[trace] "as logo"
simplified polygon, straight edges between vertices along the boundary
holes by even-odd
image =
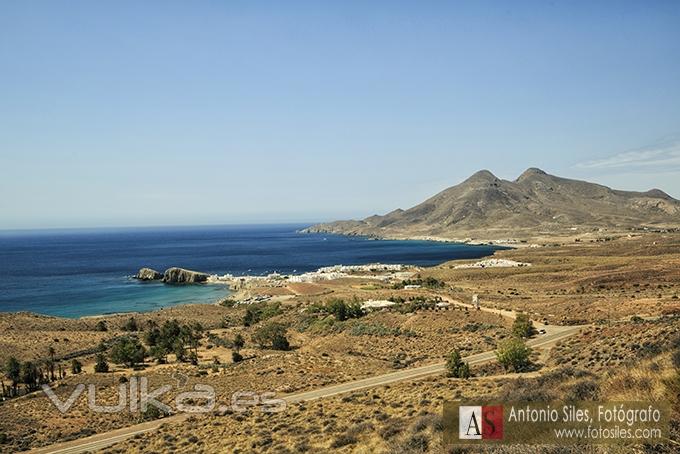
[[[459,406],[459,439],[503,439],[503,406]]]

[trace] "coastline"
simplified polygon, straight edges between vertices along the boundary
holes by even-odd
[[[406,235],[400,234],[384,235],[380,235],[369,233],[360,233],[336,231],[332,230],[314,229],[315,225],[306,228],[298,230],[297,233],[304,234],[325,234],[349,237],[356,237],[384,241],[424,241],[475,246],[498,246],[510,248],[535,247],[539,245],[530,243],[526,240],[508,238],[506,239],[477,239],[469,237],[462,238],[454,237],[446,237],[431,235]]]
[[[211,273],[211,279],[205,284],[193,284],[172,286],[173,290],[168,290],[168,296],[163,296],[166,292],[164,286],[153,284],[147,288],[147,283],[140,281],[128,288],[126,283],[116,278],[107,277],[102,291],[93,294],[90,300],[91,291],[78,300],[85,300],[68,306],[50,306],[49,295],[33,300],[40,302],[23,306],[18,303],[9,305],[4,313],[27,312],[43,316],[73,319],[94,319],[160,311],[179,306],[198,304],[206,305],[216,304],[242,288],[248,289],[262,283],[269,285],[274,281],[288,281],[295,283],[315,282],[317,279],[346,278],[348,273],[323,271],[323,268],[343,267],[340,265],[324,266],[307,271],[294,272],[294,262],[290,263],[287,274],[270,273],[265,275],[249,274],[229,276],[230,283],[222,281],[219,276]],[[450,260],[460,260],[492,256],[496,250],[509,247],[504,245],[467,243],[447,238],[428,237],[408,238],[391,237],[381,239],[387,241],[425,241],[431,243],[439,243],[458,244],[462,246],[494,246],[488,250],[472,251],[463,248],[461,254],[455,251],[451,252],[425,245],[422,251],[418,245],[403,245],[404,262],[396,263],[403,248],[399,245],[386,245],[375,248],[371,245],[358,246],[359,253],[349,254],[350,261],[353,255],[358,258],[370,251],[365,262],[350,262],[351,266],[370,267],[372,257],[385,259],[388,266],[414,267],[423,266],[435,266]],[[230,290],[218,295],[221,291],[207,292],[200,292],[193,298],[191,287],[197,286],[206,290],[227,284]],[[343,242],[329,238],[329,250],[343,250]],[[421,252],[430,257],[427,264],[421,265],[417,260],[423,261],[421,257],[409,263],[410,254],[422,256]],[[325,247],[326,243],[321,243],[321,238],[317,237],[314,241],[303,241],[303,244],[316,245],[318,251],[320,247]],[[127,261],[142,261],[138,264],[154,263],[153,256],[147,261],[140,256]],[[110,297],[105,295],[109,286],[114,286],[116,294]],[[70,286],[69,291],[74,294],[81,294],[80,287]],[[273,263],[259,268],[274,269],[282,263]],[[126,281],[133,273],[129,269],[125,276]],[[300,230],[286,230],[292,233],[300,233]],[[115,302],[119,299],[126,304],[119,305]],[[318,260],[305,263],[314,264],[322,262]],[[225,263],[229,263],[229,259],[225,257]],[[239,285],[230,285],[237,281]],[[62,290],[56,287],[55,292]],[[195,269],[202,270],[197,265]]]

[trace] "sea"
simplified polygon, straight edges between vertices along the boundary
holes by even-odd
[[[0,231],[0,312],[23,311],[70,318],[125,312],[143,312],[180,304],[216,302],[230,294],[225,285],[215,284],[172,286],[156,282],[140,282],[131,277],[143,266],[161,271],[176,266],[213,274],[264,275],[271,273],[297,274],[336,264],[397,263],[426,266],[438,264],[449,260],[478,258],[492,254],[499,247],[491,246],[409,240],[377,240],[364,237],[298,233],[308,225],[285,224],[281,225],[259,225],[53,230],[17,231]]]

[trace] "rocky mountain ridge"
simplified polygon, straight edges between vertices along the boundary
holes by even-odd
[[[423,237],[452,238],[475,237],[479,238],[526,237],[544,234],[603,229],[625,230],[639,228],[680,226],[680,202],[659,189],[642,192],[616,190],[599,184],[553,176],[537,168],[529,168],[513,181],[500,179],[487,170],[477,172],[461,183],[443,191],[407,210],[398,209],[384,215],[375,215],[361,220],[339,221],[311,226],[304,231],[383,237]]]

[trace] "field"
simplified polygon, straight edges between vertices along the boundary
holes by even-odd
[[[307,452],[446,452],[441,436],[443,401],[487,398],[525,400],[594,399],[667,400],[675,409],[671,445],[648,448],[653,453],[678,443],[680,317],[680,234],[642,234],[634,236],[622,235],[607,241],[573,241],[541,247],[499,251],[496,257],[530,263],[529,267],[456,269],[457,261],[414,271],[410,279],[429,284],[405,290],[398,280],[384,281],[364,277],[249,290],[247,296],[269,295],[274,297],[258,305],[187,305],[150,313],[71,320],[25,314],[0,314],[0,358],[4,363],[11,357],[43,365],[52,347],[55,361],[68,373],[53,383],[56,394],[63,400],[81,383],[94,383],[98,402],[114,404],[118,385],[126,385],[132,377],[147,377],[151,389],[167,384],[184,391],[199,383],[214,387],[218,403],[230,403],[235,391],[272,392],[280,396],[421,366],[442,363],[455,348],[464,356],[493,350],[511,335],[512,319],[491,310],[497,309],[529,313],[537,326],[583,325],[576,335],[533,351],[531,369],[515,374],[492,362],[472,367],[471,379],[451,378],[438,374],[307,402],[289,404],[283,413],[267,413],[255,408],[244,412],[229,410],[193,416],[180,424],[170,421],[161,428],[107,448],[109,452]],[[41,390],[5,400],[0,407],[1,452],[13,452],[105,432],[162,416],[128,411],[107,414],[92,412],[81,397],[67,413],[60,413]],[[180,324],[201,323],[201,330],[195,345],[186,348],[196,354],[194,361],[179,361],[173,352],[160,365],[149,356],[133,368],[109,360],[110,372],[94,373],[96,347],[104,340],[106,356],[117,339],[133,336],[147,344],[148,332],[173,319]],[[400,301],[396,306],[363,314],[333,312],[333,303],[342,300],[350,308],[368,299]],[[262,328],[273,324],[284,328],[288,349],[259,345]],[[71,355],[82,363],[83,371],[74,375],[70,370]],[[473,294],[479,295],[480,311],[459,304],[469,304]],[[547,452],[543,449],[519,448],[506,452]],[[257,308],[257,318],[248,321],[248,312]],[[130,317],[134,317],[136,330],[130,330]],[[100,321],[104,319],[107,331],[101,331]],[[234,343],[240,334],[245,345]],[[234,350],[242,357],[235,362]]]

